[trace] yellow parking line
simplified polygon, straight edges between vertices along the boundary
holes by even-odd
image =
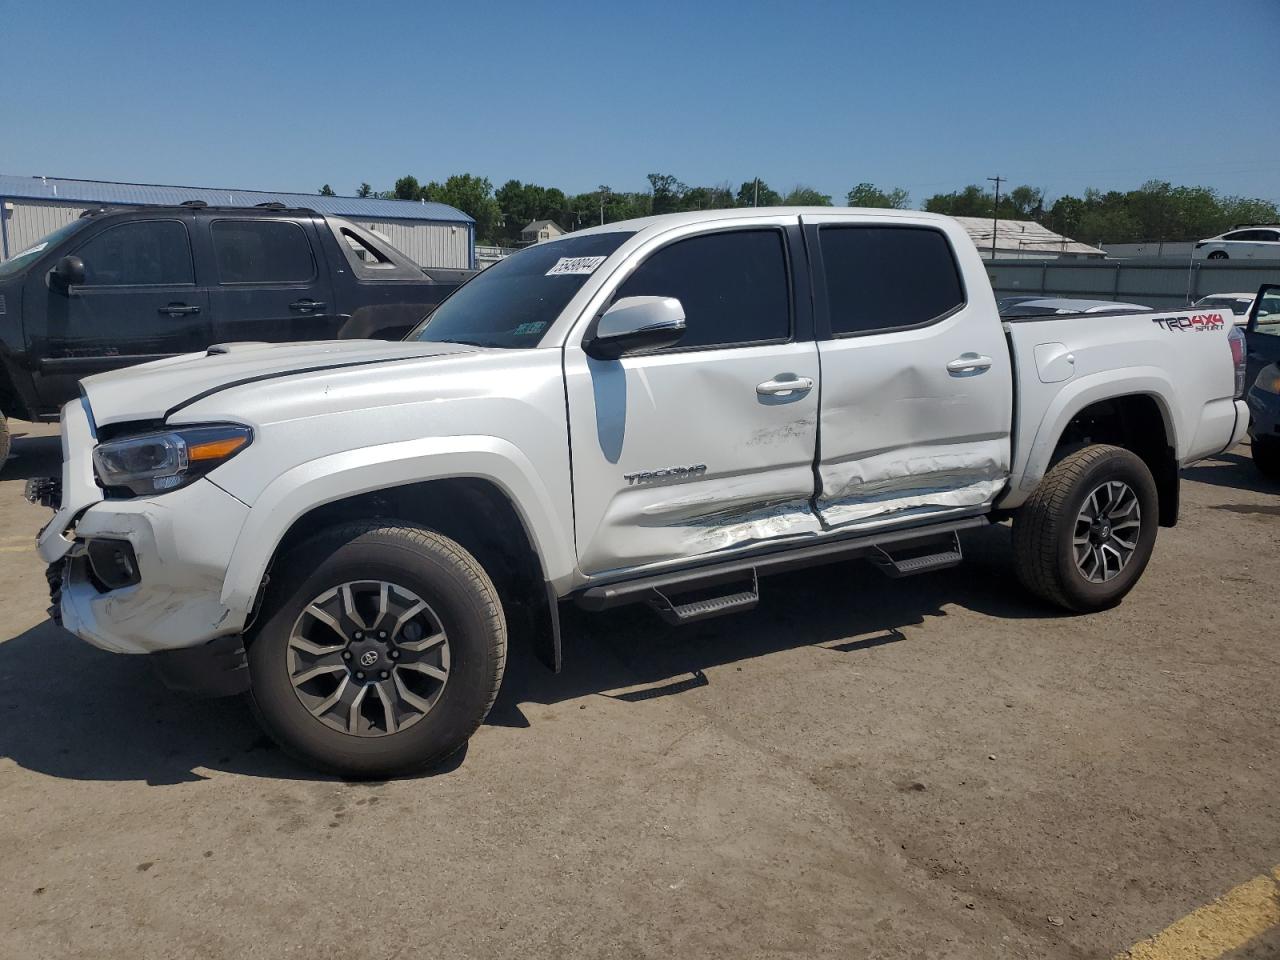
[[[1257,877],[1234,888],[1211,903],[1197,909],[1154,936],[1136,944],[1127,951],[1117,956],[1114,960],[1214,960],[1240,947],[1280,923],[1280,865],[1270,875]]]

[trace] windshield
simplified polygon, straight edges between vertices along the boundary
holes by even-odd
[[[1252,300],[1234,297],[1208,296],[1196,302],[1195,307],[1215,307],[1229,309],[1236,315],[1243,315],[1247,313],[1252,304]]]
[[[521,348],[536,347],[545,332],[586,280],[633,233],[618,231],[565,238],[528,247],[482,271],[447,298],[420,326],[408,335],[409,340],[463,343],[484,347]]]
[[[0,264],[0,279],[4,279],[22,272],[28,266],[50,246],[56,246],[69,236],[83,227],[87,221],[78,219],[52,232],[46,236],[38,243],[20,252],[10,259]]]

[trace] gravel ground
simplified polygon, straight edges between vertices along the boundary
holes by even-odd
[[[1013,580],[1007,527],[994,527],[965,538],[969,561],[960,569],[895,581],[855,563],[764,580],[760,609],[677,632],[643,611],[568,618],[565,673],[554,678],[517,648],[492,718],[449,769],[416,780],[355,784],[316,776],[290,762],[261,737],[240,701],[188,701],[161,688],[144,661],[97,652],[49,623],[42,569],[29,544],[48,513],[20,500],[22,478],[57,471],[58,446],[50,428],[15,424],[17,454],[0,474],[0,956],[20,958],[115,957],[609,957],[1108,958],[1280,863],[1277,616],[1280,612],[1280,491],[1259,480],[1243,447],[1187,471],[1182,523],[1162,532],[1146,576],[1119,609],[1087,617],[1065,616],[1026,599]],[[1229,956],[1280,957],[1275,928]]]

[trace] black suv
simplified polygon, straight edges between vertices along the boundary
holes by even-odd
[[[61,406],[78,395],[78,380],[91,374],[235,341],[289,341],[346,338],[400,339],[468,276],[470,271],[425,271],[380,236],[340,218],[274,204],[251,208],[216,208],[193,202],[174,207],[115,208],[91,211],[0,266],[0,463],[9,448],[4,416],[30,420],[55,419]]]

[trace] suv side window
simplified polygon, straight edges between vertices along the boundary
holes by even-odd
[[[160,286],[194,284],[194,273],[189,239],[185,225],[180,220],[143,220],[122,223],[109,227],[80,246],[75,252],[85,263],[85,286]]]
[[[212,237],[220,284],[262,284],[304,282],[315,277],[315,264],[310,244],[302,228],[291,221],[269,220],[216,220],[211,225]]]
[[[685,309],[687,330],[679,344],[669,350],[673,350],[787,341],[792,331],[787,259],[782,232],[772,227],[705,234],[677,241],[654,252],[620,285],[614,299],[633,296],[666,296],[678,298]]]
[[[947,238],[940,231],[925,227],[854,225],[822,225],[818,234],[832,335],[850,336],[924,325],[941,319],[965,304],[966,298],[957,263]]]

